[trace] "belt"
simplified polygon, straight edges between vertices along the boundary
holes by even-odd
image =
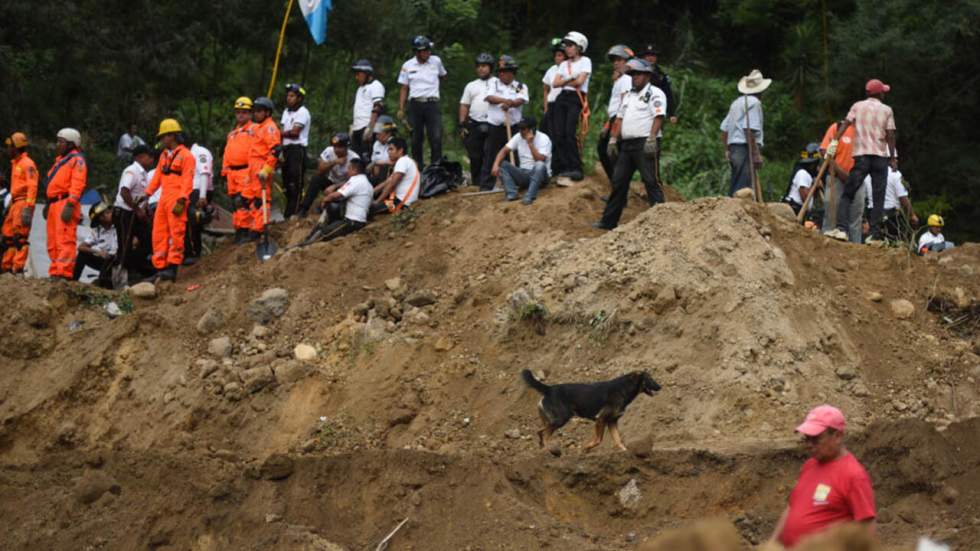
[[[438,102],[440,98],[438,97],[418,97],[414,98],[410,98],[410,101],[415,102],[423,103]]]
[[[243,170],[248,169],[248,164],[244,164],[242,165],[233,165],[228,167],[228,170]]]
[[[649,138],[645,137],[639,137],[635,138],[630,138],[626,139],[626,138],[620,140],[620,144],[639,142],[645,142]]]
[[[296,147],[303,148],[308,147],[302,144],[288,144],[283,146],[284,149],[292,148]]]

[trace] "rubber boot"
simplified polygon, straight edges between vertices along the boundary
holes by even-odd
[[[162,270],[157,273],[157,277],[162,281],[176,281],[177,277],[177,272],[178,266],[174,265],[168,265],[168,267]]]
[[[247,242],[256,242],[262,239],[262,232],[250,231],[248,233]]]
[[[247,242],[248,230],[244,228],[237,228],[235,235],[234,244],[239,245]]]

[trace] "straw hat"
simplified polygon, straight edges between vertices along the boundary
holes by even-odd
[[[738,84],[738,89],[741,94],[755,94],[760,93],[767,89],[772,84],[772,79],[766,79],[758,69],[753,69],[750,74],[741,78]]]

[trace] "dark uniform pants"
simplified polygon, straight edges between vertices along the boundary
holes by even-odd
[[[553,173],[560,176],[569,173],[582,173],[582,164],[581,157],[577,142],[577,127],[583,105],[576,92],[565,90],[560,93],[553,105],[549,110],[554,112],[550,126],[555,135],[552,139],[554,146],[553,165],[552,163]]]
[[[612,186],[612,191],[599,224],[611,229],[618,225],[622,212],[627,204],[632,176],[638,170],[645,187],[649,204],[653,206],[664,201],[664,195],[657,179],[655,167],[655,160],[647,157],[644,151],[645,138],[622,140],[613,173]]]
[[[482,191],[492,190],[496,184],[495,180],[491,174],[493,164],[499,151],[506,145],[507,141],[506,127],[502,125],[496,126],[490,124],[487,138],[485,142],[483,170],[483,179],[481,187]]]
[[[870,155],[863,155],[854,157],[855,163],[849,175],[838,207],[837,218],[837,227],[846,233],[848,229],[850,208],[858,189],[862,187],[866,176],[871,175],[873,206],[869,218],[871,237],[877,239],[881,239],[881,224],[887,183],[889,159],[886,157]]]
[[[283,216],[287,219],[297,212],[301,194],[303,190],[306,154],[306,147],[298,144],[293,144],[283,147],[284,163],[282,167],[283,184],[286,197],[286,204]]]
[[[430,153],[430,164],[436,161],[442,157],[442,126],[440,105],[439,101],[424,101],[410,100],[407,115],[409,124],[412,128],[412,156],[420,168],[426,166],[423,160],[423,149],[425,137],[429,139]]]
[[[608,124],[608,128],[604,129],[600,135],[597,148],[598,157],[603,168],[607,178],[611,182],[613,175],[615,165],[609,157],[607,153],[607,147],[610,139],[614,118],[609,120]]]
[[[326,175],[318,173],[312,177],[308,184],[300,206],[298,212],[299,216],[306,216],[312,208],[319,194],[333,184]]]
[[[468,133],[464,143],[470,163],[470,172],[472,185],[476,185],[484,190],[485,183],[489,178],[489,169],[484,170],[485,160],[485,149],[489,131],[489,124],[474,121],[470,118],[465,124]],[[491,157],[490,161],[491,165],[493,160]]]

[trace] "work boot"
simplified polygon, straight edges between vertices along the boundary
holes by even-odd
[[[185,257],[185,258],[182,263],[183,266],[193,266],[198,260],[198,258],[189,256],[190,257]]]
[[[164,269],[159,271],[156,276],[160,281],[176,281],[177,277],[177,265],[168,265],[168,267]]]
[[[247,242],[256,242],[260,240],[262,236],[262,232],[250,231],[249,230],[247,238]]]

